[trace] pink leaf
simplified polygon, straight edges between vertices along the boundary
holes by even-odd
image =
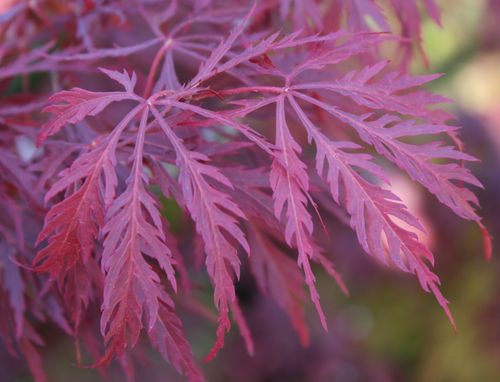
[[[337,203],[343,203],[346,209],[351,216],[351,226],[356,231],[360,244],[367,253],[374,256],[385,264],[392,263],[403,271],[415,274],[424,290],[433,293],[454,326],[454,322],[448,307],[448,302],[438,289],[439,281],[438,277],[430,271],[425,262],[434,263],[433,254],[419,241],[417,235],[399,226],[393,218],[397,218],[418,229],[423,228],[417,219],[408,212],[406,208],[393,193],[370,183],[363,179],[352,167],[357,167],[375,175],[382,176],[381,169],[371,162],[369,154],[347,153],[345,149],[355,149],[359,147],[349,142],[332,142],[323,134],[319,130],[304,113],[293,97],[289,96],[289,100],[300,119],[317,148],[316,161],[316,166],[318,174],[325,177],[329,184],[332,196]],[[325,176],[325,168],[327,164],[328,168]]]
[[[105,236],[101,265],[105,275],[105,283],[101,322],[101,331],[104,335],[107,347],[106,354],[101,362],[107,362],[113,354],[122,355],[127,345],[127,336],[130,336],[130,346],[134,347],[139,335],[144,315],[146,326],[150,330],[155,326],[159,313],[159,306],[165,299],[158,275],[147,262],[144,255],[156,261],[164,272],[175,290],[176,282],[171,261],[171,254],[166,244],[159,212],[152,197],[146,190],[147,178],[144,173],[143,164],[143,151],[145,130],[147,123],[148,110],[146,107],[142,114],[134,156],[132,172],[127,181],[127,188],[109,207],[106,218],[107,222],[103,229]]]
[[[43,110],[56,115],[55,117],[42,126],[39,134],[37,138],[37,145],[40,145],[45,139],[61,130],[62,127],[68,123],[75,123],[79,122],[88,116],[94,116],[98,114],[111,103],[132,98],[129,94],[121,92],[93,92],[78,88],[75,88],[69,91],[61,91],[50,98],[51,104]]]
[[[237,255],[237,250],[223,234],[223,230],[249,253],[249,246],[242,231],[237,225],[235,217],[244,218],[243,214],[239,207],[224,193],[212,186],[206,179],[212,179],[225,186],[232,187],[228,179],[214,167],[204,163],[208,161],[207,157],[199,153],[187,150],[183,144],[160,114],[155,107],[151,107],[151,111],[175,150],[177,158],[176,162],[180,171],[179,180],[187,207],[196,225],[197,231],[203,237],[206,255],[206,266],[214,287],[214,301],[219,311],[219,325],[217,331],[217,341],[206,360],[213,358],[222,347],[224,342],[224,333],[230,329],[230,323],[228,315],[231,303],[235,300],[235,293],[231,269],[238,278],[240,271],[240,262]]]
[[[287,244],[296,246],[298,253],[298,264],[304,271],[306,283],[310,290],[311,298],[317,309],[323,328],[327,328],[326,319],[319,302],[319,295],[315,287],[315,279],[309,261],[313,255],[313,251],[311,239],[313,228],[312,218],[306,208],[309,197],[308,190],[308,177],[305,164],[300,160],[297,154],[301,152],[300,147],[291,135],[285,120],[285,113],[284,96],[280,96],[276,105],[276,146],[279,151],[272,163],[270,175],[271,186],[273,190],[275,216],[281,221],[283,212],[286,217],[285,237]]]
[[[186,376],[189,382],[201,382],[206,380],[194,361],[190,345],[184,335],[181,322],[174,312],[173,302],[169,300],[160,304],[158,314],[158,319],[155,324],[148,332],[150,340],[153,345],[168,362],[179,372]]]

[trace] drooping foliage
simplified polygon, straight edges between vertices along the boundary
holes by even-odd
[[[0,12],[0,82],[4,96],[0,106],[0,203],[3,211],[0,217],[0,331],[5,347],[13,354],[22,353],[37,381],[45,380],[39,348],[45,344],[34,326],[38,320],[51,320],[86,346],[96,367],[104,367],[117,356],[125,364],[143,333],[168,362],[191,381],[205,380],[184,333],[175,302],[189,295],[189,271],[201,258],[213,289],[213,303],[218,314],[215,344],[205,358],[210,361],[222,348],[234,320],[250,354],[254,351],[252,337],[239,304],[235,286],[242,272],[251,271],[261,292],[270,295],[287,314],[303,345],[310,341],[305,316],[306,287],[326,331],[328,319],[322,308],[315,281],[315,265],[327,272],[346,295],[348,289],[319,243],[323,231],[330,232],[322,218],[333,209],[343,209],[363,251],[382,263],[415,276],[424,290],[433,294],[454,325],[438,276],[431,271],[435,258],[416,233],[425,228],[391,188],[388,168],[400,170],[460,217],[475,222],[484,234],[487,257],[491,252],[488,234],[476,210],[479,202],[468,186],[482,187],[464,164],[475,159],[463,151],[452,116],[438,107],[447,100],[422,88],[437,75],[415,76],[408,73],[411,58],[426,59],[421,46],[421,15],[440,23],[439,10],[434,0],[292,1],[143,0],[125,1],[25,1],[14,2]],[[190,245],[180,246],[162,211],[162,203],[168,199],[180,207],[189,224]],[[397,18],[400,28],[391,32],[386,14]],[[92,326],[96,313],[100,318],[100,332]],[[393,50],[391,63],[380,53]]]

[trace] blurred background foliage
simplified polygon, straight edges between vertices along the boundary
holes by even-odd
[[[324,238],[329,244],[329,255],[336,263],[350,290],[351,297],[344,297],[325,275],[319,274],[318,279],[322,302],[329,318],[330,332],[324,333],[312,308],[308,306],[308,319],[311,329],[310,347],[302,348],[284,313],[268,299],[258,293],[253,279],[244,275],[238,286],[238,293],[256,343],[256,355],[252,358],[247,355],[236,329],[231,332],[225,348],[216,360],[204,366],[210,381],[309,382],[405,381],[426,382],[500,382],[500,287],[498,242],[494,241],[493,260],[488,264],[483,261],[481,234],[474,224],[461,221],[406,179],[395,178],[394,182],[399,194],[422,218],[430,228],[427,239],[436,256],[436,273],[441,276],[444,294],[449,298],[458,329],[457,334],[453,331],[440,307],[429,294],[424,293],[412,278],[382,268],[363,255],[351,230],[338,222],[328,222],[330,238]],[[443,16],[441,29],[430,21],[424,24],[423,39],[429,65],[416,58],[413,69],[415,73],[441,72],[445,75],[430,86],[432,90],[448,96],[456,101],[450,106],[458,116],[467,150],[482,160],[473,164],[474,172],[486,187],[478,192],[482,207],[481,214],[494,239],[500,236],[500,0],[440,0]],[[50,338],[52,346],[45,349],[44,356],[51,382],[99,380],[99,371],[75,367],[73,342],[54,328],[45,329],[44,338]],[[187,333],[199,360],[205,355],[213,341],[214,324],[210,320],[213,314],[208,311],[198,315],[185,313],[184,321]],[[177,381],[182,379],[152,351],[145,347],[142,358],[136,359],[138,381]],[[164,200],[164,207],[173,229],[182,233],[184,223],[180,212],[172,201]],[[211,294],[206,277],[200,272],[192,276],[197,282],[192,293],[199,294],[210,306]],[[109,380],[122,381],[123,375],[116,366],[108,375]],[[192,308],[187,297],[180,310],[188,311]],[[10,366],[23,370],[22,361],[13,361]],[[30,381],[30,375],[19,375],[19,381]]]

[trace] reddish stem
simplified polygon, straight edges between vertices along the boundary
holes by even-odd
[[[231,95],[249,92],[256,92],[275,93],[279,94],[283,92],[285,90],[284,89],[280,87],[268,86],[253,86],[251,87],[243,87],[231,89],[223,90],[217,90],[217,94],[224,95]]]
[[[154,59],[150,70],[145,88],[143,94],[143,98],[147,98],[151,95],[151,91],[153,86],[153,81],[159,65],[161,61],[164,57],[166,51],[172,46],[173,40],[169,38],[162,46],[157,53]]]

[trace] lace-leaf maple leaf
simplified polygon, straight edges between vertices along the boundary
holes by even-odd
[[[106,204],[113,199],[117,180],[114,167],[115,161],[115,151],[119,136],[140,110],[137,106],[129,112],[117,126],[114,134],[98,142],[89,151],[77,158],[70,168],[61,172],[59,180],[54,183],[46,195],[47,202],[63,191],[66,193],[66,197],[51,207],[46,215],[44,225],[37,239],[37,246],[47,240],[47,245],[39,251],[33,261],[36,272],[49,272],[51,279],[57,280],[59,288],[62,292],[66,304],[71,307],[71,318],[77,328],[80,324],[83,308],[87,306],[92,294],[92,282],[96,282],[101,276],[91,255],[95,247],[95,243],[104,224]]]
[[[452,116],[438,108],[446,99],[421,89],[439,75],[407,76],[409,59],[421,48],[422,10],[439,24],[439,10],[434,0],[360,0],[236,2],[220,0],[78,1],[36,5],[26,3],[0,16],[1,87],[14,93],[0,111],[0,125],[8,127],[0,139],[0,204],[5,207],[6,217],[0,219],[0,248],[17,248],[2,262],[14,271],[0,274],[0,333],[14,355],[20,347],[39,381],[44,378],[37,346],[43,343],[33,329],[35,323],[46,317],[85,344],[99,369],[117,357],[128,377],[132,379],[134,354],[140,353],[138,341],[142,333],[167,362],[191,381],[204,381],[186,338],[170,290],[177,290],[176,272],[179,276],[179,305],[218,323],[215,342],[205,359],[211,360],[224,345],[225,335],[234,321],[251,356],[255,349],[245,314],[252,304],[240,306],[235,287],[244,268],[238,255],[252,253],[247,262],[260,290],[269,295],[286,312],[303,345],[310,341],[302,301],[308,291],[325,329],[327,320],[320,305],[313,267],[315,262],[347,293],[347,289],[329,258],[317,227],[336,217],[352,227],[363,250],[379,262],[416,276],[425,291],[433,293],[454,324],[437,277],[431,270],[435,258],[416,233],[424,227],[392,190],[380,162],[397,167],[461,217],[477,222],[485,234],[487,251],[491,251],[485,227],[476,211],[477,197],[466,187],[481,185],[463,165],[475,159],[464,153],[454,126],[446,126]],[[200,268],[204,260],[219,318],[194,299],[188,266]],[[25,163],[17,138],[35,140],[38,125],[38,144],[45,144]],[[31,72],[40,71],[44,86],[33,96]],[[397,43],[399,57],[384,60],[386,42]],[[105,355],[91,329],[100,320]],[[42,125],[38,111],[43,105],[53,118]],[[27,272],[19,266],[32,259],[36,273]],[[36,244],[42,246],[35,256],[33,242],[45,216]],[[400,30],[391,35],[392,21],[401,23]],[[97,67],[101,61],[123,72]],[[385,20],[386,11],[392,14],[391,24]],[[44,284],[41,293],[28,293]],[[53,89],[66,89],[50,97]],[[101,306],[100,316],[91,309]],[[457,147],[445,143],[451,137]],[[100,91],[88,90],[94,83]],[[48,209],[40,204],[44,196]]]
[[[335,80],[309,83],[302,83],[292,87],[297,90],[318,90],[335,92],[351,99],[359,105],[378,110],[384,110],[426,119],[433,122],[442,123],[453,118],[452,115],[442,110],[430,110],[431,105],[450,101],[445,98],[417,88],[439,78],[439,74],[416,76],[410,76],[395,72],[388,73],[381,78],[375,78],[388,66],[388,61],[382,61],[374,65],[358,70],[351,71],[344,76]]]
[[[222,231],[226,232],[249,253],[250,249],[243,232],[238,226],[235,217],[244,218],[243,213],[228,195],[211,185],[207,179],[211,179],[227,187],[233,188],[230,182],[217,168],[202,162],[206,162],[210,159],[202,154],[187,149],[155,107],[151,106],[151,110],[161,128],[169,140],[176,154],[176,162],[179,169],[179,182],[182,188],[184,199],[191,216],[195,222],[197,230],[204,240],[207,270],[214,285],[214,301],[219,311],[219,325],[217,329],[217,341],[207,357],[207,360],[213,358],[224,344],[224,333],[230,329],[230,321],[228,316],[231,302],[236,299],[231,269],[238,278],[240,271],[240,262],[236,249],[226,237]]]
[[[52,185],[45,198],[47,202],[63,191],[71,191],[74,186],[81,183],[80,187],[74,191],[61,201],[53,205],[46,216],[44,227],[38,236],[37,245],[48,238],[48,245],[37,254],[34,261],[37,270],[41,272],[50,272],[52,278],[63,277],[74,265],[80,258],[84,260],[88,258],[92,250],[100,228],[104,222],[104,214],[105,204],[113,199],[117,181],[117,177],[114,169],[116,145],[120,134],[140,110],[136,107],[126,115],[122,121],[118,124],[114,134],[100,141],[91,150],[77,158],[70,168],[61,172],[59,180]]]
[[[101,330],[104,335],[107,348],[105,356],[101,362],[107,362],[114,354],[122,355],[127,343],[127,336],[130,336],[130,346],[135,347],[142,325],[143,314],[146,318],[148,331],[153,328],[158,318],[159,306],[164,297],[159,277],[148,263],[144,256],[154,259],[165,273],[175,291],[176,284],[170,251],[166,245],[160,215],[153,197],[145,189],[147,178],[144,173],[143,162],[143,151],[145,131],[147,125],[148,109],[144,108],[139,126],[135,150],[132,171],[127,181],[127,189],[112,202],[107,211],[106,224],[103,228],[104,239],[102,259],[102,268],[105,274],[105,283],[101,322]]]
[[[319,295],[315,287],[315,278],[309,262],[313,252],[311,237],[313,229],[313,220],[306,207],[309,200],[312,200],[308,192],[309,182],[305,164],[299,159],[298,155],[302,151],[299,145],[292,136],[285,121],[285,111],[284,96],[280,96],[276,104],[276,146],[279,151],[272,163],[270,173],[271,188],[273,189],[274,207],[275,215],[280,221],[284,212],[286,219],[285,238],[288,245],[295,245],[298,251],[298,264],[304,271],[306,283],[310,290],[311,298],[317,309],[323,328],[327,328],[326,319],[319,302]]]
[[[409,120],[401,120],[398,116],[386,115],[374,120],[372,114],[358,116],[349,113],[304,94],[296,92],[296,96],[314,105],[318,106],[338,119],[354,128],[358,133],[361,139],[371,145],[382,155],[402,169],[414,180],[420,183],[438,198],[440,202],[446,205],[462,218],[475,221],[483,232],[486,257],[490,258],[489,239],[480,218],[475,211],[474,205],[478,205],[478,201],[473,192],[461,185],[465,183],[482,188],[481,184],[466,167],[460,165],[455,161],[475,161],[473,157],[458,150],[451,146],[443,146],[442,142],[435,140],[429,143],[419,145],[404,142],[399,139],[403,138],[424,135],[433,135],[453,132],[457,127],[439,124],[420,123]],[[453,162],[447,163],[436,163],[435,159],[446,159]]]
[[[50,136],[56,134],[64,126],[68,123],[76,123],[83,120],[86,116],[95,116],[112,103],[128,99],[136,99],[132,95],[137,79],[135,73],[130,77],[125,73],[101,69],[105,74],[125,87],[126,92],[94,92],[78,88],[74,88],[69,91],[62,91],[50,97],[49,100],[50,104],[43,110],[56,116],[41,127],[40,132],[37,138],[37,144],[39,145]]]
[[[248,23],[248,22],[255,10],[257,2],[253,1],[252,5],[244,19],[240,22],[238,26],[234,28],[228,36],[221,42],[217,48],[213,50],[211,54],[201,65],[197,73],[190,82],[188,86],[195,86],[203,81],[210,76],[212,76],[215,68],[233,45],[238,37],[242,34]]]
[[[148,333],[152,344],[169,363],[173,365],[176,370],[186,376],[190,382],[201,382],[206,381],[201,371],[200,371],[193,358],[190,344],[185,337],[182,327],[182,323],[175,313],[173,303],[170,299],[159,303],[158,318],[153,326]]]
[[[415,274],[424,290],[432,292],[449,317],[451,324],[455,326],[454,321],[448,308],[448,302],[438,289],[440,283],[438,277],[430,271],[425,262],[434,263],[433,255],[418,239],[416,234],[401,227],[394,219],[394,217],[417,229],[424,229],[419,221],[409,212],[396,195],[390,191],[370,183],[360,176],[354,169],[355,167],[363,170],[379,179],[387,178],[380,167],[371,161],[371,155],[344,151],[360,149],[359,145],[349,142],[332,141],[328,138],[314,125],[291,95],[288,99],[307,132],[310,140],[314,141],[317,149],[316,160],[316,168],[319,175],[324,176],[327,163],[326,179],[329,183],[332,196],[337,203],[343,203],[346,209],[351,216],[351,225],[356,232],[360,243],[366,252],[376,257],[382,262],[386,264],[390,261],[403,271]]]

